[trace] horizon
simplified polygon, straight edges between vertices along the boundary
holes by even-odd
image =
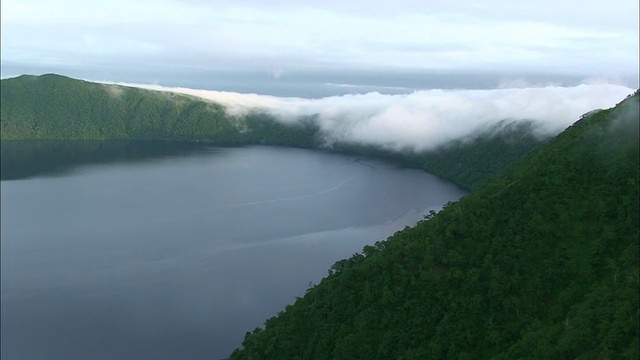
[[[639,88],[638,1],[618,0],[611,2],[566,0],[560,1],[544,0],[535,4],[513,4],[507,9],[497,0],[480,3],[468,1],[451,4],[445,1],[422,2],[413,0],[402,0],[393,4],[381,2],[356,3],[277,0],[266,1],[242,0],[230,4],[225,1],[167,0],[160,2],[119,0],[103,4],[65,0],[53,3],[41,0],[8,0],[1,3],[2,52],[0,77],[4,78],[25,74],[55,73],[96,81],[114,81],[227,90],[237,82],[256,81],[275,86],[282,82],[296,82],[303,78],[327,78],[330,83],[350,85],[403,86],[396,83],[423,80],[421,84],[415,83],[409,88],[491,88],[509,80],[531,83],[574,85],[585,79],[606,79],[611,83]],[[378,77],[376,84],[363,84],[363,78]],[[447,85],[446,76],[454,83]]]

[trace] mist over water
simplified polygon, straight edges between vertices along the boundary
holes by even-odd
[[[73,358],[110,359],[214,359],[228,356],[241,342],[246,332],[254,329],[303,294],[310,283],[318,283],[335,261],[345,258],[419,220],[427,212],[464,195],[464,191],[422,171],[399,168],[376,160],[295,149],[262,147],[226,148],[181,144],[79,143],[33,142],[38,149],[27,150],[28,143],[17,143],[19,152],[3,142],[3,164],[12,153],[19,158],[11,163],[22,172],[2,178],[2,358],[68,359]],[[29,166],[18,167],[20,153]]]

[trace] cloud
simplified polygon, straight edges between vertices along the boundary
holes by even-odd
[[[245,0],[236,2],[192,0],[131,1],[117,0],[102,3],[73,0],[50,2],[42,0],[7,0],[2,2],[2,41],[3,63],[54,65],[61,62],[77,67],[142,68],[150,66],[168,72],[178,68],[282,69],[287,72],[299,69],[436,69],[501,70],[577,73],[584,76],[613,72],[636,75],[638,62],[637,3],[626,0],[611,2],[573,0],[559,4],[550,0],[507,7],[497,0],[487,1],[481,7],[475,2],[430,1],[404,0],[397,2],[372,1],[369,6],[341,1],[305,1],[277,0],[267,1]]]
[[[593,82],[571,87],[548,86],[534,87],[523,87],[519,81],[516,88],[502,88],[487,90],[427,90],[397,95],[385,95],[376,92],[310,99],[215,91],[153,85],[121,84],[156,90],[183,93],[216,102],[226,107],[229,115],[240,116],[251,111],[263,111],[286,123],[294,123],[302,117],[313,116],[329,143],[335,141],[375,145],[397,150],[404,149],[419,151],[432,149],[453,139],[471,136],[492,125],[506,119],[519,120],[523,119],[532,120],[539,124],[538,130],[541,135],[554,135],[579,119],[581,115],[595,109],[612,107],[635,90],[624,86]]]

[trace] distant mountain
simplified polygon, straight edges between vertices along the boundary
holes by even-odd
[[[265,321],[265,327],[246,334],[242,349],[235,350],[229,359],[534,359],[637,359],[639,355],[639,156],[638,129],[640,96],[638,92],[613,108],[589,114],[550,141],[527,161],[458,202],[450,204],[437,214],[432,213],[416,226],[399,231],[387,240],[364,248],[363,252],[334,264],[326,277],[276,316]]]
[[[5,140],[153,140],[203,141],[219,145],[265,144],[327,149],[314,116],[285,124],[267,113],[255,112],[242,116],[228,116],[223,106],[203,99],[186,95],[116,85],[87,82],[53,74],[38,76],[23,76],[1,80],[0,139]],[[395,152],[379,148],[336,142],[330,150],[387,158],[405,165],[424,169],[467,188],[478,187],[536,149],[544,142],[532,135],[530,122],[505,122],[471,139],[454,141],[434,151],[421,153],[407,152]]]

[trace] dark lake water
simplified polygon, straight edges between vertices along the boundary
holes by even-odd
[[[262,147],[224,148],[181,143],[55,142],[2,143],[1,220],[2,280],[2,359],[216,359],[225,357],[240,344],[245,334],[304,294],[309,284],[319,282],[333,263],[421,219],[423,214],[463,195],[464,191],[427,173],[369,159],[297,149]]]

